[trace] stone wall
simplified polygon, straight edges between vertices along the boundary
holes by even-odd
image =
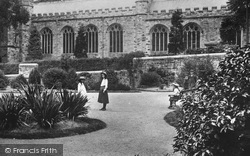
[[[140,63],[138,69],[142,71],[143,72],[147,72],[149,68],[153,66],[157,68],[157,67],[162,68],[175,73],[177,74],[180,73],[180,69],[181,69],[185,60],[195,58],[204,58],[209,57],[213,62],[214,68],[217,69],[218,69],[219,62],[225,57],[225,53],[216,53],[212,54],[205,54],[187,55],[179,55],[171,56],[153,57],[143,57],[135,60],[139,60]]]
[[[172,14],[174,10],[149,11],[150,3],[147,1],[137,1],[133,7],[101,9],[97,10],[91,10],[55,13],[39,14],[32,14],[32,24],[36,26],[39,32],[46,27],[53,31],[53,55],[47,57],[57,59],[62,55],[63,51],[62,29],[66,26],[73,28],[76,37],[80,26],[86,26],[90,24],[95,25],[98,29],[98,53],[87,55],[90,57],[118,57],[125,53],[140,51],[144,52],[148,55],[160,55],[168,53],[168,51],[153,53],[151,49],[151,33],[150,31],[155,25],[160,24],[166,27],[170,32]],[[195,8],[195,10],[188,9],[182,10],[183,14],[183,25],[190,23],[195,23],[199,25],[201,29],[201,43],[200,41],[201,48],[204,48],[206,43],[213,42],[219,42],[220,40],[219,30],[222,18],[228,15],[226,7],[222,6],[221,8],[213,7],[209,10],[206,8]],[[123,53],[109,53],[109,34],[107,30],[110,25],[115,23],[120,24],[123,29]]]

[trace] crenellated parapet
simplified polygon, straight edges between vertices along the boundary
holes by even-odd
[[[32,14],[32,19],[33,21],[40,20],[45,20],[62,19],[66,19],[91,18],[109,17],[120,16],[124,16],[135,15],[136,13],[136,6],[132,6],[134,7],[125,7],[113,8],[101,9],[95,10],[97,9],[89,10],[82,10],[70,12],[58,12],[52,13],[36,14]]]
[[[222,6],[219,8],[218,9],[215,5],[214,7],[209,7],[211,8],[206,7],[200,8],[187,8],[183,10],[184,9],[177,9],[182,12],[183,18],[191,18],[208,17],[225,16],[227,16],[229,12],[227,6]],[[148,17],[148,20],[161,19],[170,19],[172,18],[172,14],[177,10],[154,10],[152,11],[151,11]]]
[[[132,7],[125,7],[113,8],[101,9],[95,10],[97,9],[91,10],[82,10],[70,12],[58,12],[52,13],[36,14],[32,14],[32,20],[35,21],[39,20],[37,21],[60,19],[60,20],[67,19],[80,19],[84,18],[85,19],[92,18],[109,17],[126,16],[137,15],[138,13],[135,5]],[[183,14],[183,18],[191,18],[195,17],[196,18],[203,17],[208,16],[206,17],[212,16],[210,17],[220,16],[224,16],[228,15],[228,11],[227,6],[221,6],[220,8],[214,7],[193,8],[179,9]],[[175,10],[155,10],[148,13],[148,17],[147,18],[148,20],[152,19],[152,20],[161,18],[164,19],[169,19],[173,16],[172,15]]]

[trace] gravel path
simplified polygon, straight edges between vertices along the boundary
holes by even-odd
[[[102,105],[96,102],[98,94],[96,93],[89,93],[90,102],[88,104],[90,107],[89,117],[99,119],[107,123],[107,128],[87,134],[53,139],[29,140],[0,139],[0,143],[9,144],[16,144],[14,143],[23,144],[45,144],[49,143],[51,144],[55,143],[64,145],[64,156],[133,156],[137,154],[141,156],[180,156],[180,154],[174,153],[172,148],[173,138],[176,134],[175,129],[167,124],[163,119],[166,114],[171,110],[167,108],[169,105],[167,92],[141,92],[139,93],[109,93],[110,103],[107,107],[107,111],[99,111]]]

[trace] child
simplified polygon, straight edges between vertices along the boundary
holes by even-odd
[[[109,102],[108,93],[107,91],[108,87],[108,83],[107,74],[106,72],[102,72],[101,75],[102,81],[100,87],[98,98],[98,102],[103,104],[103,106],[100,110],[104,111],[106,110],[106,106]]]
[[[175,102],[179,100],[180,93],[179,84],[175,83],[172,84],[173,88],[173,94],[169,95],[170,97],[169,102],[170,100],[170,106],[168,107],[169,109],[174,108],[173,105]]]
[[[78,89],[77,87],[78,94],[79,92],[82,96],[86,96],[87,92],[84,84],[85,76],[84,78],[83,76],[79,78]]]

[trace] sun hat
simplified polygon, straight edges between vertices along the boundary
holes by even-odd
[[[179,84],[175,83],[172,83],[172,85],[179,87]]]
[[[101,74],[103,74],[107,76],[107,73],[104,71],[102,71]]]
[[[86,78],[87,77],[81,76],[80,76],[79,80],[85,80]]]

